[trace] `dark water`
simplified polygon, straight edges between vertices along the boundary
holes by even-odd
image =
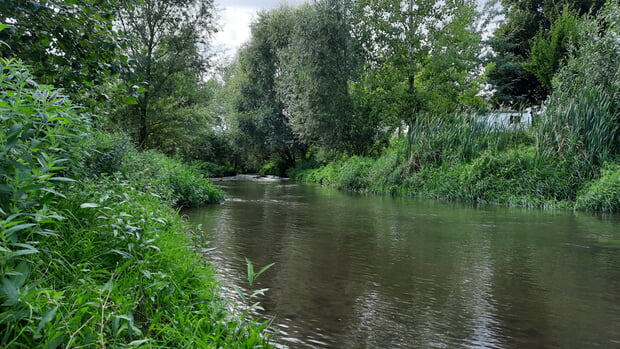
[[[289,348],[620,348],[620,217],[603,217],[564,211],[557,212],[495,207],[473,207],[442,202],[353,195],[318,187],[298,185],[288,182],[257,182],[232,181],[219,183],[229,199],[222,205],[187,212],[192,222],[202,224],[214,248],[207,256],[217,267],[225,286],[247,287],[245,256],[258,267],[274,262],[275,266],[260,277],[258,287],[270,288],[261,300],[265,316],[273,317],[278,343]]]

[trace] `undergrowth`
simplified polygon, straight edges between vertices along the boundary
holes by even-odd
[[[354,156],[314,169],[294,170],[289,172],[290,176],[302,182],[321,184],[347,190],[387,195],[413,196],[482,203],[493,203],[531,207],[550,207],[563,208],[572,207],[577,199],[577,194],[588,181],[595,177],[596,169],[585,155],[580,155],[576,151],[559,153],[535,146],[535,132],[522,129],[513,130],[485,128],[477,124],[473,126],[467,123],[423,120],[424,124],[415,125],[415,135],[410,134],[406,139],[394,139],[390,147],[380,156],[375,158]],[[593,210],[601,210],[595,205],[589,204]],[[585,204],[581,203],[576,207],[583,208]]]
[[[123,137],[100,135],[89,124],[90,117],[51,87],[37,84],[19,62],[2,59],[0,78],[0,217],[0,348],[258,348],[273,347],[263,333],[268,323],[259,323],[228,313],[224,299],[220,298],[214,274],[192,242],[192,230],[179,217],[173,206],[199,205],[221,200],[221,195],[197,170],[153,152],[139,153]]]

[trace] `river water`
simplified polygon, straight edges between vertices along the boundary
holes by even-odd
[[[185,212],[192,223],[200,223],[209,236],[207,259],[215,265],[226,291],[237,285],[249,293],[244,257],[249,258],[258,269],[270,263],[277,263],[259,278],[257,288],[269,288],[265,296],[258,299],[265,309],[261,316],[272,318],[276,341],[282,347],[299,348],[620,348],[620,217],[592,215],[567,211],[543,211],[491,206],[475,207],[460,204],[414,199],[356,195],[314,186],[300,185],[285,181],[221,181],[217,185],[228,194],[223,204]]]

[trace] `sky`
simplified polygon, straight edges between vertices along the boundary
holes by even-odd
[[[214,36],[214,45],[216,49],[225,50],[227,56],[233,56],[241,45],[249,39],[250,35],[249,25],[260,10],[276,8],[283,4],[288,4],[293,6],[297,6],[307,1],[305,0],[215,0],[216,6],[219,10],[220,22],[221,27],[219,32]]]
[[[260,10],[267,10],[279,7],[284,4],[288,4],[292,6],[298,6],[309,0],[215,0],[216,7],[219,11],[219,22],[221,27],[219,32],[215,35],[213,44],[215,49],[219,52],[223,52],[225,57],[232,58],[241,45],[249,39],[250,35],[250,24]],[[478,0],[478,4],[483,4],[487,0]]]

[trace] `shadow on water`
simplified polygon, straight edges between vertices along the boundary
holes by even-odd
[[[216,248],[207,256],[218,268],[224,286],[246,287],[244,256],[258,267],[274,262],[275,266],[260,277],[258,286],[270,288],[262,302],[266,316],[274,318],[279,344],[293,348],[555,348],[620,347],[620,233],[618,216],[601,217],[562,211],[542,211],[489,206],[473,207],[459,204],[424,200],[352,195],[329,189],[274,180],[262,181],[224,181],[216,183],[227,193],[228,200],[221,205],[186,212],[193,223],[200,223],[209,235],[210,247]]]

